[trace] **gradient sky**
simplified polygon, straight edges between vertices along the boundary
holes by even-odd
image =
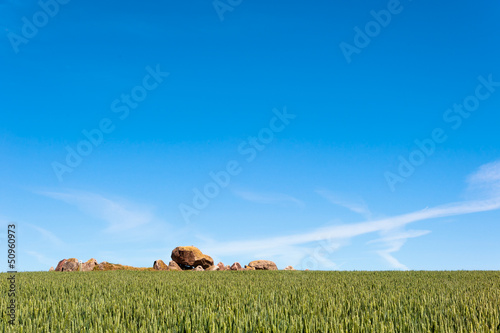
[[[288,265],[303,269],[364,270],[411,269],[415,270],[500,269],[500,38],[499,1],[441,4],[429,0],[316,2],[292,1],[156,1],[143,3],[128,1],[51,1],[44,11],[37,1],[0,1],[0,242],[5,250],[7,223],[18,223],[18,270],[47,270],[61,259],[72,257],[151,267],[155,259],[169,260],[173,247],[192,244],[225,264],[261,259],[274,260],[280,269]],[[93,133],[94,144],[86,142],[85,132]],[[221,176],[217,186],[210,173]]]

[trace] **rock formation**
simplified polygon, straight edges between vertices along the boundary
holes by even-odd
[[[235,271],[239,271],[243,270],[243,269],[240,263],[239,262],[235,262],[235,264],[234,262],[232,266],[231,264],[230,270]]]
[[[50,267],[49,272],[54,271],[54,267]]]
[[[180,271],[182,270],[179,266],[175,261],[171,260],[169,263],[168,268],[169,266],[169,270]]]
[[[249,263],[248,266],[253,267],[257,270],[278,270],[278,269],[275,263],[271,261],[267,260],[257,260]]]
[[[194,267],[201,266],[205,269],[208,268],[214,264],[213,259],[209,256],[204,254],[197,248],[193,246],[187,246],[183,247],[177,247],[172,251],[171,258],[184,270],[192,269]]]
[[[74,258],[72,258],[65,260],[65,261],[61,266],[61,271],[63,272],[67,272],[78,271],[79,269],[79,263],[78,259]]]
[[[56,267],[55,271],[60,271],[58,272],[62,271],[62,267],[67,260],[68,259],[64,259],[60,261]]]
[[[145,268],[141,268],[117,264],[113,264],[105,261],[98,263],[96,259],[92,258],[82,264],[77,258],[64,259],[60,261],[55,269],[51,267],[50,271],[66,272],[77,271],[81,271],[85,272],[90,271],[131,270],[138,271],[151,271],[155,270],[166,271],[181,271],[185,270],[204,271],[224,271],[228,270],[235,271],[266,270],[278,270],[276,264],[269,260],[258,260],[252,261],[243,268],[239,262],[235,262],[231,266],[225,265],[221,262],[215,265],[213,259],[208,255],[202,253],[197,247],[191,246],[185,246],[181,247],[176,247],[171,254],[172,259],[167,266],[163,260],[159,259],[153,262],[153,267]],[[292,266],[288,266],[283,270],[292,271],[296,270]]]
[[[98,264],[97,260],[93,258],[91,258],[86,262],[82,264],[81,269],[81,270],[85,272],[88,271],[93,271],[94,269]]]
[[[169,270],[169,267],[161,260],[156,260],[153,265],[153,268],[156,270]]]

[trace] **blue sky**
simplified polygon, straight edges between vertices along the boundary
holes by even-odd
[[[426,0],[350,2],[248,1],[138,2],[124,1],[5,1],[0,1],[0,208],[1,242],[5,244],[7,223],[18,223],[18,270],[47,270],[61,259],[72,257],[150,267],[155,259],[169,260],[173,247],[194,244],[217,261],[246,263],[255,259],[273,259],[281,269],[290,264],[297,268],[345,270],[428,269],[500,269],[500,145],[500,67],[499,2],[439,4]]]

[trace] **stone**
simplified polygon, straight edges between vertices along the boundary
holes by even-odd
[[[225,265],[221,262],[220,261],[217,265],[219,271],[223,271],[227,269],[226,268]]]
[[[193,270],[196,271],[204,271],[203,267],[200,265],[199,265]]]
[[[68,259],[64,259],[60,261],[56,267],[55,271],[62,271],[62,267],[67,260]]]
[[[159,259],[154,262],[153,267],[156,270],[169,270],[169,268],[163,261]]]
[[[296,270],[291,266],[288,266],[283,270],[287,270],[294,271]]]
[[[235,271],[239,271],[243,270],[243,269],[240,263],[239,262],[235,262],[235,264],[234,262],[232,266],[231,264],[230,270]]]
[[[225,270],[231,270],[231,266],[227,265],[226,266]]]
[[[213,259],[209,256],[204,254],[197,248],[193,246],[185,246],[183,247],[177,247],[172,251],[171,258],[184,270],[188,269],[192,269],[194,267],[201,266],[205,269],[209,267],[214,265]]]
[[[54,271],[54,267],[50,267],[49,272]]]
[[[94,269],[98,264],[97,260],[93,258],[91,258],[86,262],[82,264],[81,270],[85,272],[88,271],[93,271]]]
[[[253,267],[257,270],[278,270],[278,269],[275,263],[271,261],[267,260],[256,260],[249,263],[248,266]]]
[[[219,267],[215,265],[213,266],[208,267],[210,268],[204,269],[207,271],[215,271],[219,270]]]
[[[169,270],[180,271],[182,270],[176,262],[172,260],[173,261],[170,261],[168,266]]]
[[[252,270],[256,270],[254,269],[256,268],[252,267],[245,265],[245,266],[244,270],[247,271]]]
[[[114,265],[105,261],[102,262],[98,264],[98,268],[100,271],[113,270],[113,267]]]
[[[79,268],[79,263],[78,259],[74,258],[69,258],[71,259],[67,259],[61,267],[61,271],[66,272],[66,271],[69,272],[78,271],[80,267]]]

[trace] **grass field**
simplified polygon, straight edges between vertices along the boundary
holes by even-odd
[[[246,332],[500,332],[500,272],[311,272],[293,271],[187,272],[108,271],[104,272],[38,272],[17,274],[17,317],[15,326],[8,325],[6,287],[7,274],[0,274],[3,290],[0,300],[3,316],[0,329],[4,332]]]

